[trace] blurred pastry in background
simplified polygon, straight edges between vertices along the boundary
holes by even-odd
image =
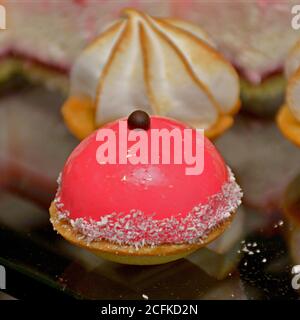
[[[277,116],[277,122],[280,129],[284,136],[290,140],[297,145],[300,146],[300,43],[299,41],[291,51],[286,61],[285,68],[285,73],[288,80],[285,103],[282,106]]]
[[[293,29],[291,25],[292,16],[291,9],[296,2],[291,0],[283,1],[262,0],[246,1],[239,0],[237,1],[197,1],[181,2],[173,8],[177,10],[174,16],[178,15],[192,22],[199,23],[212,37],[217,44],[219,49],[239,71],[241,82],[241,97],[243,108],[250,112],[262,115],[274,114],[283,101],[285,82],[283,74],[283,67],[286,56],[299,38],[299,31]]]
[[[137,105],[142,106],[144,111],[153,114],[170,117],[184,122],[196,128],[204,128],[208,137],[215,138],[232,125],[234,113],[239,109],[239,80],[234,68],[218,53],[213,44],[204,31],[195,25],[180,20],[164,18],[154,18],[133,9],[128,9],[123,12],[123,17],[115,22],[82,52],[74,64],[71,74],[71,86],[70,95],[62,110],[65,121],[72,133],[80,139],[84,138],[101,125],[125,116],[134,110]]]
[[[6,7],[7,23],[7,30],[0,30],[0,81],[6,81],[11,75],[20,74],[25,75],[28,80],[45,84],[51,89],[62,90],[66,95],[69,86],[68,75],[75,59],[87,44],[98,35],[100,30],[108,23],[117,17],[121,9],[133,5],[142,8],[155,15],[160,14],[165,15],[169,14],[169,4],[157,0],[151,1],[116,1],[108,2],[89,0],[70,0],[62,1],[50,0],[30,1],[4,0],[0,2]]]
[[[285,64],[285,73],[288,80],[285,103],[281,107],[277,115],[277,123],[283,135],[297,146],[300,147],[300,65],[300,42],[298,42],[289,54]],[[287,242],[292,260],[299,265],[300,263],[300,174],[294,177],[286,188],[283,200],[283,209],[285,216],[285,229],[284,227]],[[295,167],[299,171],[300,167],[299,165]]]
[[[221,153],[234,169],[240,184],[244,191],[243,203],[249,208],[265,217],[268,224],[273,225],[275,220],[280,218],[281,204],[281,200],[284,192],[287,186],[290,182],[299,172],[300,154],[299,150],[282,135],[274,121],[263,121],[259,118],[250,116],[246,114],[240,114],[236,119],[233,128],[219,138],[216,142],[217,147]],[[247,215],[254,217],[254,214],[250,213]]]
[[[35,81],[41,81],[52,88],[58,88],[68,92],[68,74],[74,62],[86,45],[96,38],[106,25],[117,18],[122,9],[129,7],[144,11],[155,17],[174,17],[195,23],[203,28],[217,44],[218,48],[239,71],[241,82],[241,96],[244,107],[249,111],[260,114],[271,114],[282,103],[285,81],[282,75],[284,58],[300,36],[291,26],[291,7],[294,1],[229,1],[220,3],[216,1],[131,1],[107,2],[87,0],[73,0],[61,1],[45,0],[37,2],[32,0],[22,2],[15,0],[3,1],[7,10],[8,22],[7,30],[0,31],[1,55],[1,65],[0,79],[6,79],[12,74],[20,72]]]

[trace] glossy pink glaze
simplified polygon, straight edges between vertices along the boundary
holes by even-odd
[[[61,186],[57,196],[64,205],[64,210],[68,210],[70,219],[83,218],[98,221],[104,216],[116,212],[128,213],[132,210],[140,210],[147,216],[155,214],[155,219],[159,220],[180,214],[183,218],[199,203],[206,204],[210,196],[220,192],[223,186],[228,180],[228,170],[221,156],[211,142],[205,137],[204,144],[204,172],[200,175],[186,175],[186,165],[178,164],[137,165],[127,164],[99,164],[96,160],[97,149],[102,142],[96,141],[96,131],[77,146],[68,159],[62,173]],[[155,116],[151,118],[151,128],[161,129],[165,128],[170,130],[176,128],[183,129],[187,128],[184,124],[165,118]],[[117,132],[119,127],[117,121],[105,126]],[[147,130],[148,138],[151,130]]]

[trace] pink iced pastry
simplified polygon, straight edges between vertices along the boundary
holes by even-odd
[[[109,259],[124,263],[147,264],[167,262],[186,255],[216,238],[225,228],[241,201],[241,191],[234,178],[232,173],[212,143],[200,133],[177,121],[157,116],[150,117],[140,110],[130,116],[127,124],[126,118],[111,123],[95,132],[81,142],[71,154],[66,163],[59,180],[59,188],[55,199],[50,209],[53,225],[64,237],[73,242]],[[177,139],[170,139],[170,162],[165,156],[166,144],[161,143],[155,152],[153,131],[162,129],[169,132],[175,129]],[[100,149],[104,144],[117,150],[116,157],[111,163],[99,161]],[[194,163],[185,161],[189,151],[184,147],[188,140],[183,140],[185,129],[191,130],[190,138]],[[148,153],[148,158],[139,148],[139,158],[142,163],[134,163],[130,158],[136,155],[137,140],[143,144]],[[124,131],[127,140],[130,134],[139,135],[142,131],[145,138],[127,142],[127,145],[124,149]],[[103,131],[110,128],[116,136],[115,140],[104,139]],[[142,125],[134,127],[138,117],[142,118]],[[182,148],[178,154],[178,141],[182,142]],[[152,150],[158,157],[151,158]],[[153,164],[153,159],[160,160]],[[102,152],[108,157],[108,152]],[[181,165],[179,159],[182,154]],[[116,142],[112,147],[112,141]]]

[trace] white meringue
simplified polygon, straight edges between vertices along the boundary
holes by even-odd
[[[235,70],[216,50],[213,43],[202,29],[192,24],[174,19],[154,18],[132,9],[124,10],[125,17],[117,21],[102,33],[91,45],[86,48],[76,61],[71,74],[71,96],[84,96],[92,99],[96,110],[95,124],[98,126],[129,114],[138,106],[151,114],[157,114],[179,119],[196,127],[208,129],[216,123],[221,115],[231,114],[239,104],[239,79]]]

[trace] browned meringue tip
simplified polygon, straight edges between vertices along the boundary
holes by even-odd
[[[121,18],[130,18],[132,16],[137,16],[142,15],[144,14],[140,11],[136,9],[129,7],[124,8],[121,12]]]

